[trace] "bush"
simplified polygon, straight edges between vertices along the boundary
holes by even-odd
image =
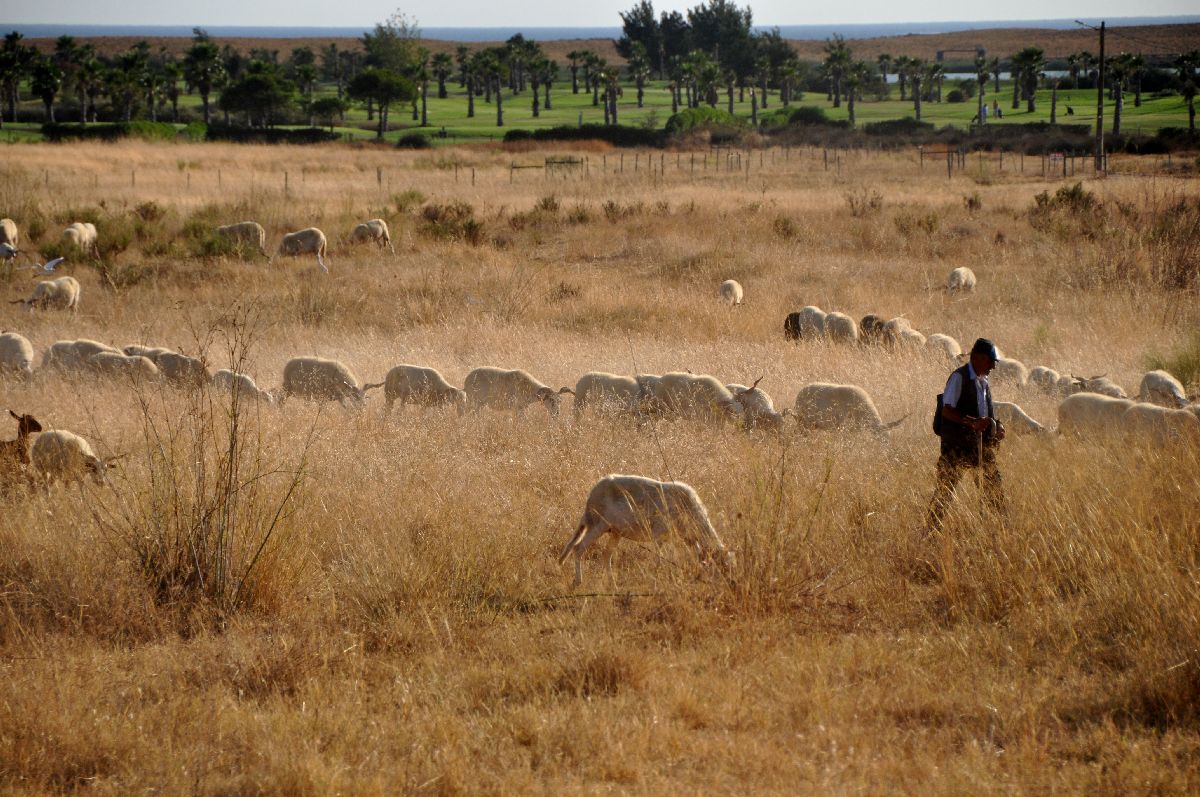
[[[228,141],[238,143],[266,143],[313,144],[339,140],[339,135],[320,128],[273,128],[257,129],[209,125],[205,139],[212,141]]]
[[[423,221],[422,231],[432,237],[445,240],[464,241],[474,246],[482,242],[484,234],[483,224],[474,218],[474,208],[470,204],[457,200],[444,204],[431,204],[424,207],[421,213]]]
[[[406,149],[430,149],[432,145],[428,138],[424,134],[418,133],[409,133],[400,137],[396,144],[397,148]]]
[[[934,131],[934,124],[917,120],[911,117],[905,117],[900,119],[882,121],[863,124],[863,131],[869,136],[888,136],[911,135],[919,133],[928,133]]]
[[[588,124],[580,126],[562,126],[532,130],[525,129],[509,130],[502,139],[506,142],[539,141],[604,141],[618,147],[658,147],[663,143],[663,136],[660,131],[643,129],[639,127],[615,126],[608,126],[597,124]]]
[[[141,121],[126,123],[78,125],[58,124],[43,124],[41,131],[46,140],[57,143],[62,141],[83,140],[113,141],[125,138],[134,137],[150,140],[174,140],[177,135],[176,127],[170,123]]]
[[[947,93],[946,99],[948,103],[961,103],[965,102],[967,98],[962,90],[958,89],[953,89]]]
[[[744,126],[744,121],[726,111],[720,109],[707,107],[701,107],[683,110],[671,116],[665,126],[665,131],[668,136],[674,136],[700,129],[725,128],[738,128]]]
[[[201,141],[205,140],[207,136],[208,126],[202,122],[196,121],[186,125],[181,135],[191,141]]]

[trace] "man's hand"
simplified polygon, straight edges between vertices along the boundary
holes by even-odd
[[[1004,426],[999,420],[995,420],[996,427],[993,436],[993,440],[996,442],[1002,441],[1005,437],[1006,432]]]
[[[974,431],[978,433],[984,433],[989,430],[991,423],[990,419],[986,418],[971,418],[967,420],[967,425]]]

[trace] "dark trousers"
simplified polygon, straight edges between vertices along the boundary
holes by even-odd
[[[997,512],[1003,512],[1002,478],[996,463],[994,445],[984,445],[981,466],[978,449],[956,449],[944,447],[937,463],[937,478],[935,490],[931,502],[926,527],[929,532],[937,532],[941,529],[956,487],[966,470],[976,470],[976,478],[986,501]]]

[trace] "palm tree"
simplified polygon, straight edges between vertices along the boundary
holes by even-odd
[[[1018,108],[1022,93],[1027,101],[1027,112],[1032,113],[1036,112],[1036,92],[1038,81],[1045,66],[1044,52],[1041,48],[1033,47],[1027,47],[1012,55],[1012,68],[1014,81],[1013,110]]]
[[[465,45],[457,45],[454,59],[459,71],[459,75],[458,80],[460,87],[466,87],[466,82],[467,68],[470,58],[470,48]]]
[[[532,61],[528,65],[530,86],[532,91],[532,115],[535,119],[540,117],[541,97],[541,86],[545,70],[545,63],[547,60],[544,56]]]
[[[431,68],[438,85],[438,99],[446,99],[448,95],[446,87],[446,83],[452,73],[454,64],[450,53],[440,52],[433,56],[431,63]]]
[[[603,74],[603,78],[606,85],[606,117],[611,117],[611,124],[615,126],[619,124],[618,117],[618,97],[620,90],[619,77],[620,75],[619,68],[615,67],[606,68]]]
[[[53,103],[62,83],[62,73],[53,59],[40,55],[34,63],[31,71],[30,86],[32,93],[42,101],[45,107],[45,120],[53,125],[55,121]]]
[[[981,127],[985,122],[984,112],[986,87],[991,75],[988,68],[989,64],[985,56],[977,56],[974,62],[975,79],[978,85],[977,106],[977,113],[976,118]]]
[[[847,90],[848,112],[851,129],[856,126],[856,115],[855,111],[856,99],[861,89],[870,79],[872,70],[870,65],[863,61],[851,62],[845,76],[845,83]]]
[[[1135,95],[1134,101],[1135,107],[1141,107],[1142,99],[1142,77],[1145,72],[1146,60],[1141,54],[1129,54],[1127,61],[1127,65],[1129,73],[1128,78],[1132,84]]]
[[[927,93],[935,102],[942,103],[942,93],[945,70],[941,64],[937,63],[933,63],[927,67],[925,76],[927,81],[928,88]]]
[[[197,31],[195,42],[185,55],[183,65],[185,79],[200,95],[202,103],[203,119],[206,124],[210,123],[210,93],[221,85],[225,76],[225,71],[219,48],[201,31]]]
[[[900,97],[901,102],[906,100],[906,90],[908,74],[912,60],[909,56],[902,55],[894,59],[893,63],[893,67],[897,73]]]
[[[567,55],[572,81],[572,94],[579,94],[578,71],[581,63],[586,63],[589,53],[585,50],[571,50]]]
[[[20,43],[24,36],[15,30],[5,36],[4,43],[0,51],[0,87],[8,104],[10,120],[15,121],[20,85],[29,73],[37,55],[37,51]]]
[[[631,51],[627,64],[629,72],[635,83],[637,95],[637,107],[641,109],[644,105],[644,96],[645,82],[649,78],[651,70],[649,56],[643,43],[635,40],[631,45]]]
[[[551,89],[553,82],[557,79],[559,72],[559,67],[558,62],[550,59],[542,59],[542,73],[541,77],[544,93],[544,107],[548,110],[552,110]]]
[[[989,70],[993,73],[994,87],[994,93],[998,95],[1000,94],[1001,86],[1001,70],[999,57],[993,57],[989,63]]]
[[[829,77],[833,94],[833,108],[841,107],[842,81],[851,63],[851,52],[844,39],[840,34],[835,34],[832,38],[826,41],[824,48],[826,55],[824,62],[826,72]]]
[[[921,121],[921,82],[927,68],[925,62],[921,59],[917,59],[913,58],[908,60],[908,75],[911,85],[911,94],[914,105],[914,113],[916,121]]]
[[[1186,101],[1188,112],[1188,122],[1189,132],[1193,137],[1195,134],[1195,98],[1198,92],[1196,70],[1200,65],[1200,50],[1194,50],[1178,57],[1175,63],[1181,93]]]
[[[1106,69],[1107,77],[1111,82],[1115,99],[1113,118],[1112,134],[1116,136],[1120,135],[1121,119],[1123,108],[1123,95],[1126,82],[1129,78],[1131,71],[1131,56],[1127,53],[1121,53],[1110,58]]]
[[[888,53],[881,53],[877,58],[877,62],[883,83],[883,89],[885,98],[888,93],[888,87],[887,78],[893,62],[893,57]]]

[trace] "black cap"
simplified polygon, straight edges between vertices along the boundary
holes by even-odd
[[[978,338],[975,342],[971,349],[971,354],[982,354],[986,356],[994,362],[998,361],[999,357],[998,351],[994,343],[986,338]]]

